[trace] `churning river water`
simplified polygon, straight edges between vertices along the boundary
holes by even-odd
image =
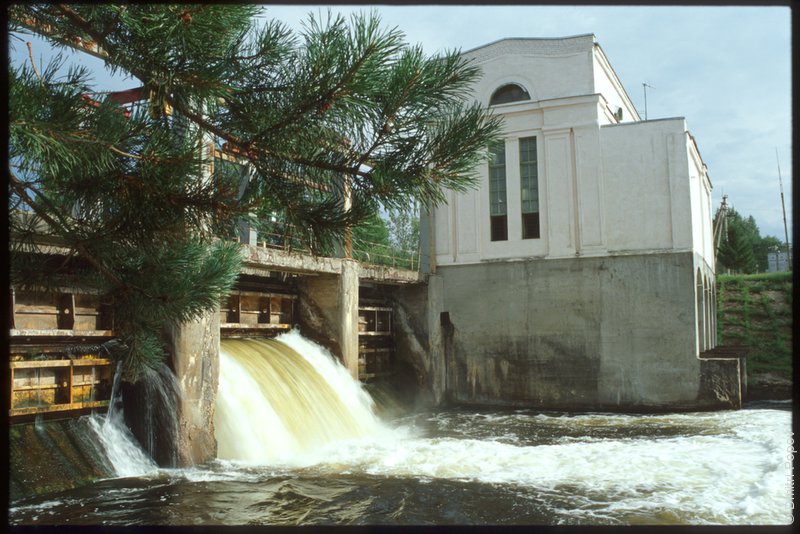
[[[333,429],[334,439],[314,437],[302,420],[282,412],[285,399],[267,398],[261,403],[237,373],[248,369],[255,378],[262,372],[251,366],[258,356],[241,356],[254,346],[236,346],[224,341],[217,423],[220,459],[189,469],[164,469],[135,454],[116,469],[124,475],[54,495],[12,503],[9,512],[10,524],[176,525],[405,525],[714,524],[789,524],[792,520],[791,412],[789,403],[765,402],[736,411],[649,415],[541,413],[527,410],[487,411],[457,410],[417,413],[383,421],[357,412],[344,435]],[[370,402],[356,383],[344,395],[344,403]],[[346,372],[324,368],[335,392]],[[297,350],[308,350],[303,339],[283,340]],[[236,391],[225,392],[226,378],[236,374]],[[264,374],[295,373],[285,364]],[[303,355],[313,368],[327,365]],[[293,404],[322,402],[311,397]],[[255,380],[252,387],[265,388]]]

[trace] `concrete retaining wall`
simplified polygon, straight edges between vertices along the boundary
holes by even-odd
[[[434,296],[440,283],[442,296],[429,300],[429,315],[439,314],[445,327],[439,343],[446,355],[446,391],[458,403],[525,405],[545,409],[586,410],[683,409],[719,407],[726,394],[734,407],[739,401],[737,390],[711,396],[701,388],[701,362],[697,357],[694,303],[693,254],[689,252],[591,258],[507,261],[442,267],[428,281]],[[725,382],[733,388],[735,369],[723,362]]]
[[[92,483],[98,479],[114,475],[114,470],[89,426],[88,417],[41,422],[37,424],[29,423],[9,425],[9,498],[12,502],[23,498],[60,491]]]
[[[340,359],[354,377],[358,377],[358,296],[359,288],[358,263],[353,260],[341,260],[341,270],[338,275],[326,274],[298,278],[297,285],[299,296],[298,308],[301,331],[303,335],[324,346]]]

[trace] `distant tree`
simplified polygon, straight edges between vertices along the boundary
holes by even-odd
[[[398,208],[389,212],[389,226],[392,244],[399,250],[409,252],[417,252],[419,245],[419,204],[413,203],[405,208]]]
[[[761,238],[760,231],[754,217],[751,215],[744,217],[740,215],[734,209],[733,211],[740,219],[742,228],[750,241],[754,247],[760,242]]]
[[[353,239],[356,246],[366,247],[377,244],[386,247],[390,247],[390,231],[385,220],[377,213],[373,214],[353,228]]]
[[[125,374],[132,378],[164,357],[159,335],[163,326],[195,318],[214,309],[236,280],[240,259],[237,247],[223,242],[242,218],[280,220],[280,226],[319,252],[343,241],[349,229],[370,218],[380,207],[398,208],[416,199],[434,204],[443,201],[445,189],[463,190],[475,184],[474,168],[486,157],[486,147],[499,133],[499,122],[466,98],[480,71],[454,51],[427,58],[420,47],[407,45],[400,30],[382,28],[376,15],[356,15],[348,22],[341,17],[310,18],[299,38],[278,22],[253,23],[262,8],[249,4],[17,4],[9,5],[11,38],[18,44],[31,26],[55,43],[92,42],[101,48],[110,71],[131,76],[146,105],[125,114],[118,103],[92,86],[89,72],[79,66],[61,76],[62,59],[46,65],[9,65],[9,113],[11,272],[13,285],[39,288],[46,276],[79,274],[83,283],[91,279],[115,309],[115,329],[127,347]],[[66,250],[71,263],[48,255],[41,243],[42,232]],[[248,165],[249,181],[242,191],[240,166],[220,164],[219,151]]]
[[[768,253],[784,248],[784,243],[772,236],[761,236],[757,223],[752,215],[744,217],[733,208],[728,206],[727,216],[728,236],[727,241],[724,237],[717,255],[720,266],[734,271],[747,273],[758,272],[766,272],[768,268]],[[751,255],[756,263],[754,269],[750,264],[749,259]],[[730,233],[732,228],[734,228],[732,238]],[[751,269],[746,271],[745,266]]]
[[[728,270],[739,273],[750,274],[758,271],[758,265],[754,253],[753,235],[760,240],[754,218],[743,219],[733,208],[729,208],[727,216],[727,235],[723,236],[717,255],[717,260],[720,266]]]

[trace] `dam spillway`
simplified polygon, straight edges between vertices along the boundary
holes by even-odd
[[[271,339],[225,339],[221,341],[220,362],[220,379],[215,416],[215,430],[218,446],[218,458],[253,463],[296,463],[326,444],[378,434],[383,427],[374,414],[371,398],[342,366],[336,363],[331,355],[321,347],[306,340],[296,330]]]

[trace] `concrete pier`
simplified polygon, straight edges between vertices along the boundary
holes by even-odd
[[[323,274],[299,277],[297,283],[299,294],[299,321],[303,334],[326,347],[343,362],[354,378],[358,378],[358,300],[359,288],[358,263],[353,260],[338,260],[340,270],[338,274]]]
[[[341,275],[339,276],[337,306],[340,346],[342,361],[354,379],[358,379],[358,346],[359,342],[358,331],[359,277],[359,263],[353,260],[343,260]]]
[[[183,324],[168,331],[167,336],[174,368],[182,393],[180,400],[178,418],[177,461],[180,466],[190,466],[216,459],[217,448],[214,432],[214,416],[219,370],[220,330],[219,312],[215,311],[196,321]]]

